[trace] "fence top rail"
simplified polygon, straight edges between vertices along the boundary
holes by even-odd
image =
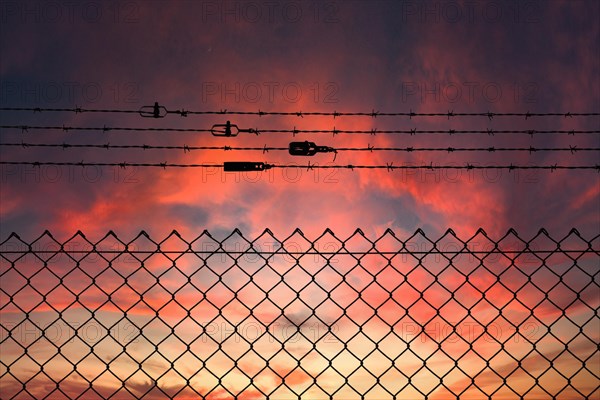
[[[101,249],[79,250],[63,249],[53,250],[28,250],[0,250],[0,254],[24,254],[28,253],[45,254],[87,254],[91,253],[102,254],[127,254],[134,255],[165,254],[185,254],[208,255],[226,254],[233,255],[288,255],[292,256],[297,255],[348,255],[361,256],[377,254],[378,255],[397,255],[401,254],[422,255],[450,255],[469,254],[478,255],[501,254],[551,254],[559,252],[566,254],[585,254],[600,253],[600,249],[566,250],[561,249],[545,250],[536,250],[528,249],[520,251],[518,250],[505,250],[495,249],[488,251],[473,251],[468,249],[451,251],[445,251],[434,249],[430,251],[414,251],[407,249],[403,249],[396,251],[379,251],[375,250],[361,251],[268,251],[258,251],[251,249],[244,251],[219,249],[212,251],[193,250],[189,249],[179,251],[175,250],[130,250],[126,249],[122,250],[105,250]]]
[[[61,242],[54,238],[53,234],[47,230],[29,242],[32,244],[45,238],[51,239],[58,244],[65,244],[77,238],[85,241],[91,245],[97,245],[109,238],[116,240],[125,245],[133,243],[143,238],[158,246],[175,237],[189,245],[201,239],[209,239],[217,243],[225,242],[236,235],[241,239],[251,245],[264,239],[268,236],[276,242],[282,244],[295,238],[301,238],[310,243],[318,241],[326,237],[337,240],[343,247],[348,242],[357,238],[361,238],[375,246],[378,242],[388,238],[394,240],[398,243],[404,245],[419,237],[427,241],[434,246],[443,240],[452,239],[465,245],[476,239],[486,239],[497,246],[501,242],[509,238],[517,240],[526,245],[540,239],[546,239],[552,241],[558,246],[566,240],[577,238],[589,244],[591,250],[591,243],[600,239],[600,232],[587,239],[575,228],[571,228],[568,233],[558,240],[553,238],[545,228],[540,228],[537,233],[528,239],[521,237],[515,229],[509,228],[505,234],[497,236],[496,240],[482,228],[478,228],[475,233],[463,240],[450,228],[438,236],[436,240],[434,235],[429,235],[420,228],[411,234],[404,234],[405,239],[401,239],[395,231],[389,228],[379,235],[367,235],[359,227],[344,239],[335,234],[330,228],[326,228],[323,233],[311,239],[299,228],[294,229],[292,233],[280,240],[268,227],[259,234],[253,235],[255,239],[249,239],[250,235],[246,235],[236,228],[226,236],[219,240],[205,229],[192,240],[187,240],[176,230],[171,231],[165,238],[159,241],[153,240],[147,232],[142,230],[129,241],[124,241],[120,239],[118,234],[111,230],[95,242],[88,239],[85,233],[80,230]],[[11,232],[6,238],[0,241],[0,246],[14,239],[27,245],[27,241],[23,240],[17,232]]]

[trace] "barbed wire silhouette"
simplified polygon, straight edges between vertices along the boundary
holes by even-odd
[[[250,151],[260,151],[264,153],[271,151],[289,151],[289,147],[274,147],[265,145],[261,147],[212,146],[176,145],[119,144],[103,143],[90,144],[58,143],[42,143],[22,142],[18,143],[14,142],[4,143],[0,142],[0,147],[19,147],[23,148],[38,147],[59,148],[63,149],[78,148],[105,149],[103,150],[121,149],[162,150],[180,150],[187,152],[194,150]],[[543,152],[568,152],[572,154],[579,152],[600,151],[600,147],[579,147],[576,145],[569,145],[569,147],[498,147],[494,146],[484,147],[394,147],[381,147],[368,145],[367,147],[330,147],[331,152],[345,151],[356,152],[390,151],[395,152],[442,152],[446,153],[461,152],[483,152],[487,153],[500,152],[526,152],[530,153]]]
[[[392,162],[384,164],[365,165],[359,164],[320,164],[316,163],[298,164],[279,164],[260,162],[239,161],[219,163],[175,163],[161,162],[157,163],[135,162],[87,162],[83,161],[75,162],[29,161],[0,161],[0,165],[27,165],[36,167],[47,166],[70,166],[93,167],[119,167],[123,168],[132,167],[180,168],[222,168],[226,171],[236,172],[253,171],[262,171],[272,169],[301,169],[312,170],[316,169],[379,170],[391,171],[396,170],[509,170],[548,170],[552,172],[556,170],[595,170],[600,173],[600,164],[590,165],[561,165],[557,164],[547,165],[481,165],[474,163],[466,163],[462,165],[437,165],[432,162],[426,165],[414,165],[408,164],[396,165]]]
[[[111,113],[138,114],[145,117],[160,118],[173,114],[185,117],[192,115],[241,115],[268,116],[296,116],[301,118],[305,116],[330,116],[334,118],[348,116],[376,118],[381,117],[445,117],[449,119],[456,117],[485,117],[491,120],[495,117],[523,117],[527,119],[533,117],[562,117],[567,118],[600,116],[600,113],[592,112],[495,112],[490,111],[474,113],[448,111],[446,112],[428,113],[414,112],[410,110],[406,112],[382,112],[373,110],[369,112],[305,111],[264,111],[260,110],[254,111],[237,111],[225,109],[201,111],[193,111],[184,109],[170,110],[156,102],[154,106],[142,106],[139,110],[113,109],[92,109],[79,107],[67,108],[21,107],[0,107],[0,111],[10,111],[49,112],[99,113]]]
[[[497,134],[520,134],[532,136],[542,134],[558,134],[577,135],[582,134],[587,135],[600,134],[600,130],[537,130],[533,129],[519,130],[496,130],[492,129],[478,130],[446,129],[448,130],[419,130],[415,128],[411,129],[387,130],[383,129],[357,130],[336,129],[335,127],[331,129],[298,129],[295,127],[292,129],[263,129],[253,128],[239,129],[232,131],[228,134],[224,134],[225,131],[217,128],[226,124],[219,124],[209,128],[178,128],[172,127],[168,128],[148,127],[113,127],[105,125],[101,127],[83,126],[41,126],[19,125],[0,125],[0,129],[17,129],[24,133],[30,130],[55,130],[67,132],[76,131],[95,131],[108,132],[112,131],[133,132],[176,132],[205,133],[218,134],[218,136],[237,136],[240,132],[258,135],[265,133],[289,133],[294,136],[298,134],[332,134],[334,137],[339,134],[364,134],[368,135],[387,134],[405,134],[413,136],[423,134],[447,134],[451,136],[461,134],[484,134],[489,136],[493,136]]]

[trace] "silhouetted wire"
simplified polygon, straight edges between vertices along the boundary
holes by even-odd
[[[382,165],[359,165],[349,164],[345,165],[337,164],[304,164],[273,164],[258,162],[247,162],[249,164],[258,164],[262,165],[262,170],[274,168],[281,169],[305,169],[309,170],[316,169],[385,169],[389,170],[412,169],[421,169],[434,170],[438,169],[471,170],[486,170],[490,169],[501,170],[524,170],[528,169],[543,170],[595,170],[600,171],[600,165],[513,165],[480,165],[468,163],[464,165],[435,165],[431,163],[427,165],[394,165],[393,162]],[[226,164],[212,163],[169,163],[165,162],[157,163],[102,162],[61,162],[39,161],[0,161],[0,165],[19,165],[42,166],[79,166],[83,167],[90,166],[108,166],[125,168],[128,167],[158,167],[166,169],[167,167],[180,168],[223,168]],[[243,164],[246,162],[239,162]]]
[[[425,134],[486,134],[490,136],[497,134],[523,134],[533,136],[537,134],[566,134],[570,135],[581,134],[599,134],[600,130],[535,130],[531,129],[525,130],[495,130],[491,129],[481,130],[457,130],[453,129],[443,130],[419,130],[415,129],[393,130],[381,130],[377,129],[365,130],[347,130],[332,128],[334,129],[294,129],[258,129],[250,128],[243,131],[257,135],[264,133],[290,133],[294,135],[307,133],[308,134],[327,133],[335,136],[338,134],[367,134],[371,135],[382,134],[406,134],[410,135]],[[72,131],[99,131],[106,132],[113,131],[136,132],[180,132],[203,133],[214,133],[218,131],[214,128],[166,128],[144,127],[108,127],[110,126],[96,127],[49,126],[9,125],[0,125],[0,129],[18,129],[25,133],[31,130],[58,130],[67,132]]]
[[[165,114],[175,114],[184,117],[191,115],[245,115],[266,116],[270,115],[303,117],[306,116],[331,116],[335,118],[345,116],[372,117],[370,118],[383,117],[447,117],[448,119],[454,117],[486,117],[489,119],[496,117],[525,117],[526,119],[532,117],[550,117],[554,116],[565,117],[582,117],[599,116],[600,113],[547,112],[513,112],[509,113],[495,112],[464,113],[448,110],[447,112],[427,113],[414,112],[410,110],[407,112],[381,112],[373,110],[369,112],[305,111],[261,111],[263,110],[251,111],[227,110],[228,109],[200,111],[193,111],[184,109],[174,110],[169,110],[155,102],[155,106],[144,106],[137,110],[109,109],[91,109],[79,107],[69,108],[18,107],[0,107],[0,111],[19,111],[44,112],[64,112],[87,113],[113,113],[142,114],[147,112],[143,109],[150,109],[153,107],[159,107]],[[158,118],[164,117],[162,113]]]
[[[23,142],[19,143],[0,143],[0,147],[20,147],[25,148],[36,147],[70,149],[71,148],[92,148],[108,150],[115,149],[169,150],[183,150],[185,153],[193,150],[212,150],[235,151],[260,151],[264,153],[271,151],[288,151],[290,147],[272,147],[265,145],[261,147],[212,146],[170,145],[124,144],[113,144],[109,143],[101,144],[82,144],[58,143],[38,143]],[[456,152],[527,152],[531,153],[538,152],[569,152],[573,154],[580,151],[600,151],[600,148],[571,146],[567,147],[497,147],[493,146],[487,147],[378,147],[370,145],[366,147],[336,147],[331,149],[336,152],[340,151],[359,152],[388,151],[399,152],[445,152],[449,153]]]
[[[2,125],[0,128],[5,129],[19,129],[24,132],[31,130],[59,130],[67,132],[70,131],[101,131],[105,132],[112,131],[145,131],[168,132],[198,132],[211,133],[213,130],[209,128],[205,129],[185,128],[162,128],[140,127],[110,127],[106,126],[100,127],[81,127],[59,126],[39,126],[17,125]]]
[[[429,255],[432,251],[423,251],[404,249],[397,251],[379,251],[375,252],[369,251],[364,252],[358,251],[345,251],[341,253],[338,251],[313,251],[315,250],[302,251],[280,250],[269,251],[252,250],[251,255],[287,255],[291,256],[306,255],[324,255],[328,256],[351,255],[367,255],[371,254],[386,255],[411,254],[418,255]],[[507,250],[492,249],[488,250],[468,250],[468,254],[474,255],[505,254],[523,255],[524,254],[551,254],[556,252],[556,250],[534,250],[530,249],[516,250]],[[189,249],[185,250],[161,250],[161,254],[206,254],[210,255],[221,254],[241,255],[248,254],[248,251],[238,250],[224,250],[220,249],[210,250],[196,250]],[[598,250],[593,249],[573,250],[561,250],[561,252],[567,254],[597,254]],[[462,254],[462,250],[437,250],[434,254],[454,256]],[[132,249],[127,252],[132,255],[149,255],[156,254],[156,251]],[[70,254],[88,254],[90,251],[82,250],[70,249],[64,251]],[[111,250],[103,249],[99,251],[103,254],[123,254],[122,250]],[[38,254],[57,254],[57,250],[48,250],[40,249],[35,251]],[[24,250],[2,250],[2,254],[22,254]]]

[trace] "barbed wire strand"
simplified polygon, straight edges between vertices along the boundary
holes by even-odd
[[[299,117],[310,116],[331,116],[335,118],[344,116],[367,117],[373,118],[380,117],[445,117],[449,118],[458,117],[486,117],[491,120],[495,117],[523,117],[527,119],[531,117],[562,117],[566,118],[577,117],[586,117],[599,116],[600,113],[588,112],[582,112],[578,113],[570,112],[492,112],[489,111],[474,113],[448,111],[446,112],[428,113],[414,112],[410,110],[407,112],[382,112],[373,110],[369,112],[310,111],[264,111],[260,110],[254,111],[245,111],[222,109],[218,110],[196,111],[187,110],[183,108],[178,110],[169,110],[157,103],[155,104],[166,114],[173,114],[185,117],[189,115],[245,115],[266,116],[295,116]],[[101,113],[114,113],[137,114],[150,113],[143,109],[150,109],[156,106],[144,106],[137,110],[113,109],[89,109],[80,107],[68,108],[19,107],[0,107],[0,111],[27,111],[36,113],[47,112]]]
[[[457,130],[453,129],[443,130],[420,130],[416,129],[392,130],[381,130],[377,129],[365,130],[358,130],[330,129],[294,129],[263,129],[251,128],[238,131],[257,135],[264,133],[290,133],[295,136],[297,134],[331,134],[335,136],[339,134],[367,134],[371,135],[382,134],[407,134],[413,136],[419,134],[446,134],[450,135],[461,134],[485,134],[492,136],[499,134],[523,134],[533,136],[539,134],[566,134],[570,135],[581,134],[600,134],[600,130],[535,130],[531,129],[525,130],[495,130],[491,129],[481,130]],[[136,132],[178,132],[201,133],[213,133],[221,131],[214,128],[167,128],[145,127],[113,127],[105,126],[101,127],[67,126],[40,126],[18,125],[0,125],[0,129],[19,129],[24,133],[30,130],[58,130],[66,132],[73,131],[97,131],[108,132],[113,131]]]
[[[272,147],[265,145],[261,147],[210,146],[176,145],[120,144],[113,144],[109,143],[101,144],[44,143],[32,143],[28,142],[14,143],[0,143],[0,147],[20,147],[25,148],[36,147],[70,149],[71,148],[94,148],[107,150],[118,149],[166,150],[181,150],[188,152],[195,150],[249,151],[260,151],[264,153],[271,151],[288,151],[290,147]],[[600,148],[571,146],[567,147],[497,147],[493,146],[487,147],[378,147],[369,145],[366,147],[339,147],[331,148],[331,152],[345,151],[354,152],[367,152],[382,151],[405,152],[445,152],[449,153],[456,152],[527,152],[531,153],[540,152],[569,152],[572,154],[579,152],[600,151]]]
[[[345,165],[337,164],[311,164],[310,162],[306,164],[272,164],[260,162],[247,162],[248,164],[259,165],[261,169],[251,169],[252,171],[265,170],[273,168],[280,169],[347,169],[351,170],[358,169],[387,169],[388,171],[406,169],[416,169],[439,170],[445,169],[464,170],[487,170],[491,169],[500,170],[525,170],[529,169],[536,170],[595,170],[600,172],[600,164],[594,165],[560,165],[556,164],[550,165],[480,165],[468,163],[464,165],[434,165],[433,162],[427,165],[394,165],[393,162],[382,165],[359,165],[349,164]],[[0,165],[18,165],[43,166],[79,166],[84,167],[95,166],[102,167],[106,166],[111,167],[136,167],[183,168],[225,168],[226,163],[169,163],[165,162],[155,163],[101,162],[62,162],[40,161],[0,161]]]
[[[145,131],[152,132],[150,131],[161,132],[185,132],[208,133],[212,133],[215,129],[205,128],[163,128],[141,127],[110,127],[106,126],[100,127],[82,127],[60,126],[39,126],[17,125],[1,125],[0,129],[19,129],[23,132],[26,132],[30,130],[59,130],[67,132],[70,131],[101,131],[105,132],[112,131]]]

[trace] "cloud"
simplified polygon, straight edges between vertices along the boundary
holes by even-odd
[[[3,105],[37,107],[54,81],[61,89],[59,98],[48,106],[133,109],[158,101],[170,110],[313,111],[515,112],[592,111],[598,109],[598,25],[594,23],[599,9],[597,3],[533,3],[535,22],[523,21],[530,13],[523,9],[516,22],[509,3],[493,3],[507,10],[499,22],[486,21],[478,5],[472,23],[465,19],[455,22],[402,14],[411,3],[332,3],[335,9],[307,9],[299,23],[289,23],[277,9],[274,22],[220,21],[221,14],[206,16],[205,2],[136,4],[136,23],[27,23],[7,23],[1,36]],[[575,226],[586,239],[597,234],[599,194],[596,172],[406,170],[366,170],[273,169],[260,173],[226,173],[219,169],[59,168],[2,169],[0,213],[3,239],[15,230],[27,241],[50,229],[59,242],[82,230],[90,241],[100,240],[111,229],[126,243],[144,229],[157,242],[176,230],[189,242],[207,229],[217,241],[202,236],[195,248],[213,249],[236,228],[252,239],[268,228],[280,239],[292,234],[297,226],[311,242],[330,227],[337,237],[345,239],[359,227],[371,240],[390,228],[403,240],[420,228],[433,238],[452,228],[459,238],[467,239],[481,227],[494,239],[503,236],[511,226],[527,239],[544,226],[555,237]],[[433,315],[425,300],[439,305],[446,292],[425,288],[436,277],[465,302],[481,299],[481,289],[494,285],[496,278],[479,270],[460,291],[461,274],[441,274],[442,262],[422,261],[441,276],[410,270],[418,260],[392,259],[385,275],[375,279],[385,289],[367,285],[388,260],[337,256],[321,271],[327,260],[270,260],[269,268],[250,277],[241,271],[256,272],[265,264],[262,259],[221,259],[209,255],[177,258],[176,264],[187,276],[168,271],[174,260],[162,255],[152,255],[142,261],[124,257],[110,262],[145,299],[126,312],[135,323],[146,323],[160,307],[159,315],[174,326],[190,311],[204,323],[219,313],[238,323],[252,311],[257,323],[274,322],[282,313],[288,318],[287,327],[299,325],[324,298],[330,308],[320,307],[315,313],[328,325],[340,317],[333,300],[346,307],[355,304],[336,326],[349,330],[348,316],[362,323],[375,312],[368,306],[379,306],[380,319],[392,324],[404,306],[413,320],[423,324]],[[191,115],[185,118],[170,114],[162,120],[142,119],[137,115],[44,113],[11,115],[5,120],[37,125],[122,126],[208,128],[229,119],[241,128],[349,130],[394,129],[526,129],[597,130],[598,119],[554,118],[543,119],[393,118]],[[4,130],[3,141],[20,141],[246,147],[287,146],[291,140],[309,140],[332,147],[561,146],[598,147],[594,135],[475,136],[445,135],[289,135],[270,133],[224,138],[199,133],[67,132],[23,132]],[[216,163],[239,160],[305,164],[309,158],[293,158],[285,152],[92,150],[12,148],[2,152],[2,159],[73,161]],[[533,154],[474,154],[359,152],[339,151],[334,162],[332,153],[310,157],[311,164],[369,165],[434,164],[595,164],[595,153]],[[299,291],[303,273],[289,274],[285,282],[294,288],[286,290],[276,275],[302,267],[314,275],[322,288],[312,283],[300,296],[309,306],[286,306],[290,292]],[[10,295],[44,264],[31,258],[16,263],[22,276],[3,274],[3,289]],[[108,300],[99,289],[78,287],[81,304],[69,310],[83,318]],[[146,391],[149,398],[161,397],[160,388],[172,394],[182,387],[172,382],[155,383],[143,377],[128,386],[137,396]],[[537,290],[520,291],[517,298],[536,307],[534,315],[546,324],[556,319],[560,312],[547,302],[535,305]],[[282,362],[275,368],[291,387],[305,387],[311,378]],[[98,278],[100,287],[110,293],[125,281],[114,272]],[[94,276],[110,263],[97,257],[81,261],[82,269]],[[49,262],[49,269],[60,277],[78,263],[64,258]],[[111,298],[122,307],[131,306],[139,297],[124,287]],[[56,292],[49,302],[59,311],[69,305],[74,295]],[[566,307],[574,292],[559,286],[549,296]],[[318,250],[341,250],[340,240],[328,234],[319,243]],[[36,306],[39,295],[24,292],[13,299],[25,308]],[[47,292],[58,278],[40,274],[31,284]],[[109,304],[98,311],[98,318],[109,321],[123,314]],[[489,293],[496,306],[513,298],[496,286]],[[103,89],[98,101],[89,102],[82,87],[98,85]],[[66,393],[79,393],[87,388],[85,381],[64,381]],[[473,312],[479,319],[497,315],[496,308],[481,305]],[[152,340],[169,334],[169,328],[152,325],[147,329]],[[178,251],[188,245],[175,236],[160,245]],[[517,318],[524,309],[514,301],[502,311]],[[117,384],[107,381],[95,385],[102,396],[110,392]],[[281,285],[259,307],[266,284]],[[1,389],[9,394],[19,390],[17,382],[6,381]],[[580,317],[588,310],[577,302],[568,312]],[[226,243],[229,249],[248,245],[236,236]],[[488,268],[508,267],[509,261],[484,261]],[[271,376],[260,385],[261,390],[282,383]],[[232,396],[219,387],[211,395],[215,400]],[[296,234],[286,243],[301,246],[307,244]],[[480,380],[493,386],[495,377],[486,371]],[[23,313],[10,306],[1,312],[12,317]],[[261,398],[262,393],[249,389],[242,397]],[[77,285],[89,284],[92,278],[78,275]],[[386,326],[380,321],[371,332],[380,335]],[[73,96],[65,95],[70,81],[76,83]],[[502,279],[513,288],[518,274]],[[406,282],[390,295],[403,278],[419,289],[411,289]],[[44,303],[35,312],[53,314]],[[544,275],[538,284],[549,284],[554,278]],[[141,248],[155,249],[150,243],[134,242]],[[338,288],[342,274],[356,267]],[[339,22],[324,21],[331,11]],[[390,273],[391,265],[409,276]],[[109,237],[104,246],[121,246]],[[76,238],[78,248],[85,248],[84,238]],[[186,390],[180,395],[192,398],[198,394]],[[594,303],[589,290],[581,298]],[[456,268],[476,268],[456,261]],[[509,374],[510,362],[498,371]],[[564,266],[552,259],[551,268]],[[13,262],[3,259],[6,270]],[[457,2],[465,10],[469,2]]]

